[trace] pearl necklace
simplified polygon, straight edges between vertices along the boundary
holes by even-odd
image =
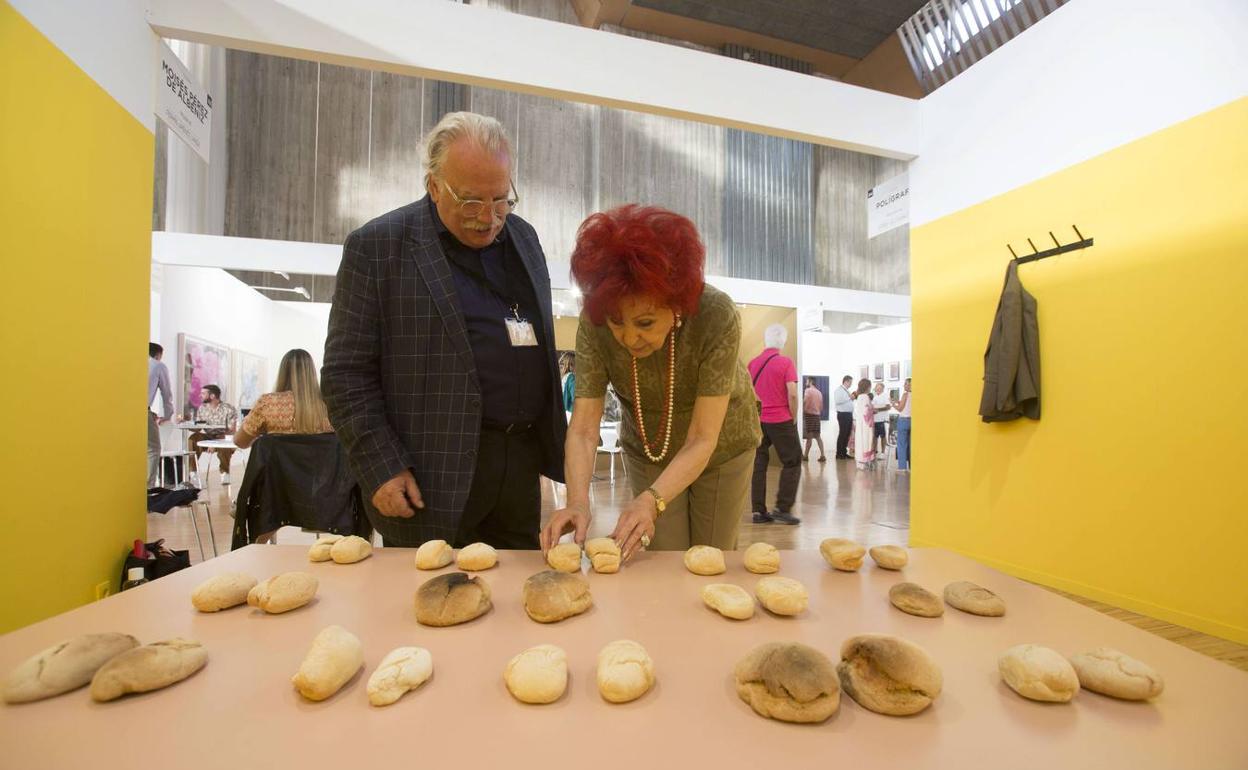
[[[677,329],[680,325],[678,321],[669,334],[668,377],[668,385],[663,424],[663,437],[661,449],[656,456],[648,439],[643,416],[638,378],[636,357],[631,358],[631,368],[634,400],[633,398],[634,413],[637,423],[645,456],[653,463],[659,463],[667,456],[670,446],[674,400],[675,360],[675,349]]]

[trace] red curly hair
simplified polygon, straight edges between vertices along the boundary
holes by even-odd
[[[647,297],[687,318],[696,312],[704,286],[705,249],[695,226],[688,218],[662,208],[630,204],[589,216],[580,226],[571,260],[572,275],[583,294],[584,309],[592,322],[601,326],[607,316],[617,311],[623,298],[631,295]]]

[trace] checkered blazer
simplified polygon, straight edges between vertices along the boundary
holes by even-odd
[[[450,266],[442,250],[426,197],[374,219],[347,236],[329,319],[321,386],[331,421],[346,450],[351,471],[358,481],[374,526],[391,545],[417,545],[429,539],[454,540],[473,478],[481,426],[482,404],[476,368]],[[549,276],[543,251],[532,225],[511,214],[504,225],[525,265],[540,306],[552,386],[549,407],[538,428],[544,475],[562,481],[566,420],[559,394]],[[410,519],[383,517],[370,505],[373,491],[407,467],[412,470],[426,506]]]

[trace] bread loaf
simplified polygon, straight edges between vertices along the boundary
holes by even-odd
[[[655,678],[653,662],[642,644],[629,640],[617,640],[606,645],[598,655],[597,684],[603,699],[613,703],[622,703],[634,700],[645,694],[653,685]]]
[[[322,630],[314,639],[312,645],[291,681],[303,697],[315,701],[322,701],[332,696],[356,674],[364,664],[363,648],[359,638],[340,626],[332,625]]]
[[[547,552],[546,559],[549,566],[555,570],[570,573],[579,572],[581,565],[581,550],[579,545],[574,542],[557,544]]]
[[[922,617],[938,617],[943,615],[944,609],[940,598],[916,583],[908,582],[894,584],[890,589],[889,594],[890,602],[897,608],[909,614]]]
[[[881,568],[891,570],[900,570],[908,564],[908,554],[905,548],[894,545],[883,545],[869,548],[869,554],[874,562]]]
[[[459,552],[456,558],[457,567],[462,570],[471,571],[485,571],[497,565],[497,552],[493,547],[485,543],[477,542],[464,547]]]
[[[840,696],[836,672],[831,661],[822,653],[806,645],[792,642],[772,642],[757,647],[736,664],[734,674],[738,695],[761,716],[789,722],[812,723],[825,721],[839,708]]]
[[[820,553],[828,563],[837,570],[846,571],[857,571],[861,566],[866,550],[860,545],[850,540],[839,538],[829,538],[822,541],[820,545]]]
[[[684,563],[687,569],[695,574],[707,576],[721,574],[726,570],[723,553],[719,548],[703,545],[697,545],[688,549],[684,556]]]
[[[438,627],[450,626],[473,620],[491,609],[491,592],[487,583],[479,576],[470,576],[462,572],[453,572],[434,577],[426,581],[418,588],[415,599],[416,619],[423,625]]]
[[[331,560],[331,549],[334,544],[343,538],[341,535],[331,534],[321,534],[309,549],[308,557],[310,562],[321,562]]]
[[[530,576],[523,585],[523,600],[525,611],[533,620],[543,623],[553,623],[583,613],[593,605],[588,583],[579,573],[575,574],[546,570]]]
[[[771,574],[779,571],[780,563],[780,555],[778,550],[771,544],[760,542],[751,545],[744,551],[743,562],[748,571],[758,574]]]
[[[6,703],[21,703],[34,701],[68,692],[88,684],[101,666],[118,655],[139,646],[139,642],[134,636],[118,633],[94,633],[76,636],[45,649],[21,663],[9,673],[4,683],[3,698]]]
[[[1148,665],[1112,648],[1102,647],[1069,658],[1082,687],[1095,692],[1121,699],[1138,701],[1151,699],[1161,694],[1165,685],[1160,675]]]
[[[1020,695],[1031,700],[1062,703],[1070,701],[1078,693],[1080,686],[1077,674],[1069,661],[1050,648],[1032,644],[1022,644],[1009,648],[998,660],[999,673],[1008,686]]]
[[[567,685],[567,674],[566,653],[560,648],[547,643],[527,649],[514,657],[508,663],[504,672],[505,684],[514,697],[523,702],[533,704],[544,704],[556,701],[563,695]]]
[[[846,639],[841,648],[841,661],[837,668],[842,689],[860,705],[875,712],[888,715],[907,715],[917,713],[928,707],[940,694],[943,684],[943,676],[938,666],[923,648],[903,638],[881,634],[863,634]]]
[[[348,564],[360,561],[371,555],[373,549],[370,541],[358,536],[352,535],[343,538],[333,543],[330,550],[331,557],[334,562],[340,564]]]
[[[453,559],[454,553],[450,545],[444,540],[430,540],[423,543],[417,550],[415,558],[415,565],[418,569],[427,570],[433,570],[440,569],[450,564]]]
[[[806,610],[808,605],[808,595],[804,586],[799,581],[786,577],[770,576],[759,579],[755,592],[761,604],[772,613],[785,616],[799,615]]]
[[[373,706],[384,706],[395,702],[407,692],[416,689],[429,679],[433,671],[432,657],[428,650],[418,647],[400,647],[387,654],[370,677],[367,685],[368,699]]]
[[[620,567],[621,553],[619,548],[611,538],[604,537],[588,540],[585,545],[585,552],[589,556],[594,572],[606,574],[618,572]]]
[[[304,606],[316,595],[319,583],[315,576],[304,572],[288,572],[270,578],[257,584],[248,592],[247,602],[250,606],[257,607],[271,614],[280,614]]]
[[[191,597],[192,605],[200,612],[215,612],[246,603],[250,592],[258,583],[256,577],[243,573],[232,572],[219,574],[201,583],[193,592]]]
[[[198,641],[175,638],[134,648],[113,657],[97,671],[91,681],[91,695],[94,701],[103,702],[114,700],[126,694],[147,692],[163,688],[187,678],[203,667],[207,661],[207,651]]]
[[[715,610],[725,617],[732,619],[743,620],[754,616],[755,604],[753,597],[744,589],[736,584],[708,584],[701,590],[701,597],[706,606]]]

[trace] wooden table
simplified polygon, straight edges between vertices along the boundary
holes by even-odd
[[[734,582],[751,589],[758,578],[743,570],[739,553],[727,553],[728,573],[710,579],[686,572],[679,553],[648,553],[617,575],[588,574],[596,605],[586,614],[549,626],[533,622],[522,612],[521,582],[545,565],[537,552],[501,552],[500,566],[482,574],[494,591],[494,610],[469,624],[438,630],[414,622],[413,591],[434,573],[415,570],[412,549],[380,549],[358,565],[310,564],[303,546],[254,545],[135,589],[17,631],[0,638],[0,672],[69,635],[94,631],[124,631],[148,642],[180,635],[204,642],[211,654],[205,670],[165,690],[97,705],[85,689],[33,704],[0,707],[0,766],[28,768],[127,768],[154,763],[177,768],[323,767],[674,768],[1109,768],[1248,768],[1248,675],[950,552],[914,548],[904,575],[865,565],[859,573],[836,573],[814,552],[782,551],[782,574],[802,580],[811,594],[811,610],[797,618],[777,618],[760,609],[749,621],[729,621],[702,607],[698,590],[709,582]],[[731,675],[733,664],[759,642],[798,639],[837,659],[843,639],[867,631],[899,634],[925,647],[944,670],[944,692],[931,708],[909,719],[877,715],[843,696],[839,713],[821,725],[793,725],[761,718],[737,697]],[[1044,644],[1068,655],[1102,645],[1114,646],[1153,665],[1165,677],[1166,691],[1153,703],[1124,702],[1083,691],[1068,705],[1041,704],[1021,699],[999,680],[995,663],[1001,651],[1023,641]],[[222,571],[245,571],[260,577],[295,569],[310,571],[322,581],[315,603],[284,615],[269,616],[244,606],[216,614],[198,614],[188,598],[197,583]],[[367,668],[334,697],[319,704],[303,700],[289,684],[316,632],[335,622],[354,632],[364,643]],[[951,580],[969,579],[998,591],[1010,605],[1005,618],[981,618],[949,609],[941,619],[912,618],[888,605],[887,588],[906,578],[938,592]],[[500,677],[508,658],[531,645],[550,642],[567,650],[571,682],[562,700],[546,706],[521,705],[510,697]],[[599,648],[620,637],[641,641],[656,662],[658,681],[653,691],[631,704],[610,705],[598,695],[593,675]],[[385,653],[398,645],[422,645],[433,653],[435,675],[425,686],[384,709],[367,704],[365,681]]]

